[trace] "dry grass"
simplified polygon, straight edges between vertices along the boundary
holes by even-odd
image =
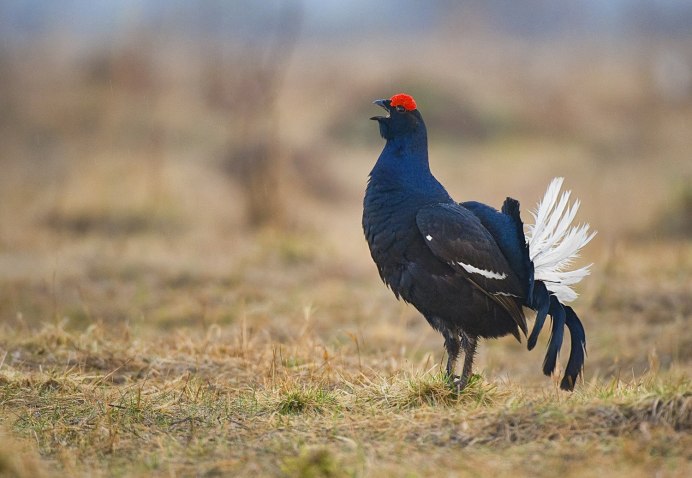
[[[572,395],[558,390],[557,384],[539,375],[541,357],[508,340],[483,343],[478,371],[467,390],[456,395],[441,378],[441,341],[413,311],[398,308],[374,277],[351,278],[357,272],[326,273],[324,259],[291,254],[276,256],[277,238],[262,242],[271,252],[257,252],[236,281],[214,276],[205,268],[184,276],[164,268],[136,274],[121,264],[85,282],[67,278],[48,287],[42,302],[39,283],[24,296],[18,284],[4,288],[3,301],[21,309],[29,304],[57,310],[53,324],[33,325],[16,317],[3,327],[0,345],[0,407],[7,449],[0,461],[9,476],[36,476],[41,473],[75,476],[227,475],[294,476],[418,476],[443,473],[460,476],[509,475],[565,476],[686,476],[691,470],[692,388],[690,373],[687,283],[678,281],[679,260],[689,252],[688,244],[628,246],[620,259],[592,278],[612,286],[595,288],[581,302],[590,342],[585,380]],[[296,282],[284,281],[268,272],[269,266],[292,271]],[[659,291],[660,299],[638,302],[638,289]],[[187,309],[179,295],[187,293],[206,305]],[[137,293],[124,290],[132,280],[142,280]],[[310,277],[320,277],[322,283],[305,292]],[[123,285],[105,292],[105,279]],[[80,287],[80,296],[65,293]],[[314,303],[300,306],[304,296]],[[171,307],[170,316],[157,310]],[[261,279],[252,278],[262,266]]]
[[[0,375],[3,423],[45,458],[39,461],[31,451],[19,456],[11,451],[2,459],[7,470],[57,467],[68,475],[239,474],[326,476],[426,474],[440,469],[464,475],[495,473],[547,474],[556,463],[565,475],[612,473],[612,462],[618,463],[618,475],[646,474],[658,470],[670,476],[684,476],[689,470],[690,429],[692,425],[692,385],[687,374],[675,369],[629,379],[591,380],[569,396],[549,387],[532,391],[520,384],[505,384],[477,375],[469,388],[458,396],[447,387],[439,371],[399,365],[390,374],[370,365],[357,366],[351,345],[329,346],[310,334],[278,344],[271,338],[250,338],[251,345],[243,345],[242,330],[232,325],[207,338],[169,333],[160,339],[143,341],[119,334],[108,333],[99,325],[79,334],[48,326],[31,339],[10,330],[4,330],[6,356]],[[360,358],[366,362],[382,360],[382,353]]]

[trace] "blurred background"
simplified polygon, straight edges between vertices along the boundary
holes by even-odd
[[[596,262],[594,276],[583,287],[586,328],[598,331],[596,316],[662,318],[653,340],[669,361],[689,358],[692,341],[680,326],[689,317],[692,219],[692,3],[684,0],[476,1],[324,1],[40,0],[0,0],[0,313],[5,322],[30,326],[50,321],[80,328],[96,321],[140,330],[232,324],[241,316],[278,341],[308,314],[315,318],[314,332],[330,341],[341,330],[357,330],[378,347],[393,352],[376,334],[389,339],[393,323],[409,351],[422,332],[438,353],[439,339],[411,308],[398,307],[378,279],[359,226],[366,177],[384,144],[369,117],[378,113],[371,101],[405,91],[415,97],[429,128],[432,169],[458,200],[478,200],[499,206],[507,195],[521,199],[526,219],[552,177],[561,175],[583,204],[577,220],[590,222],[599,232],[584,260]],[[629,352],[624,346],[603,352],[603,370],[611,370],[614,354],[633,367],[647,360],[635,351]],[[612,330],[600,342],[613,345]]]

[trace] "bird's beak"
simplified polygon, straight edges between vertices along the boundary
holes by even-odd
[[[379,99],[372,102],[375,104],[381,107],[387,111],[387,116],[374,116],[369,119],[374,120],[378,120],[378,121],[389,117],[389,104],[390,100],[386,99]]]

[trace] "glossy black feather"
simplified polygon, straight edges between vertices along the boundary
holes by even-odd
[[[561,388],[565,390],[573,390],[579,375],[582,371],[586,352],[586,338],[583,326],[577,315],[571,307],[565,305],[565,322],[570,332],[571,344],[570,354],[563,378],[561,382]]]
[[[537,314],[532,331],[527,341],[528,350],[532,350],[535,346],[539,335],[543,327],[546,318],[549,312],[550,304],[550,295],[543,282],[538,281],[532,291],[532,298],[527,302],[531,303],[530,307],[537,311]]]
[[[556,364],[558,355],[561,348],[564,334],[566,315],[563,305],[557,299],[554,295],[551,295],[549,313],[552,318],[552,322],[551,333],[543,365],[543,373],[549,377],[555,371]]]
[[[426,244],[437,258],[451,267],[457,275],[464,278],[488,297],[506,310],[523,332],[527,332],[526,321],[521,308],[523,292],[519,280],[492,236],[475,215],[457,203],[450,202],[421,208],[416,215],[416,222]],[[481,272],[469,272],[462,264],[478,269]]]

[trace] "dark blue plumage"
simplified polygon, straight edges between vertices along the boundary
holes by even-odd
[[[463,373],[456,383],[460,390],[465,386],[470,375],[478,338],[493,338],[511,334],[518,339],[528,332],[523,307],[538,310],[538,315],[528,341],[529,350],[534,347],[547,315],[552,317],[551,335],[543,367],[545,374],[553,373],[562,343],[564,327],[569,328],[572,348],[561,387],[572,390],[584,363],[585,334],[581,323],[571,307],[563,306],[554,290],[558,291],[576,281],[554,286],[539,279],[534,261],[547,251],[553,254],[540,260],[540,273],[546,277],[557,277],[556,284],[560,282],[562,267],[590,237],[574,235],[562,247],[571,256],[554,258],[557,246],[568,231],[557,226],[564,206],[556,207],[558,217],[551,221],[550,210],[542,212],[542,222],[534,226],[536,250],[531,250],[520,215],[518,201],[508,197],[500,211],[479,202],[456,203],[429,170],[426,127],[413,99],[406,95],[395,95],[392,99],[376,101],[389,115],[371,118],[378,121],[381,135],[386,139],[386,144],[370,175],[364,200],[363,227],[370,251],[382,279],[396,295],[415,306],[435,329],[442,333],[448,354],[447,373],[453,379],[454,364],[460,351],[465,353]]]

